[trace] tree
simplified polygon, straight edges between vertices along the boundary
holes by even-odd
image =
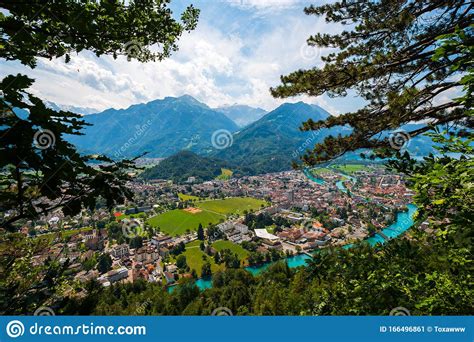
[[[364,148],[373,149],[377,156],[397,155],[405,140],[431,130],[433,126],[444,124],[458,124],[472,128],[474,124],[468,111],[472,106],[472,101],[463,101],[459,99],[438,100],[466,83],[467,70],[472,70],[474,5],[468,0],[456,1],[402,0],[404,1],[361,2],[343,1],[316,7],[312,6],[305,8],[305,13],[309,15],[325,16],[327,22],[350,25],[348,30],[338,34],[317,34],[308,38],[308,45],[324,48],[333,48],[337,50],[322,58],[325,63],[323,67],[297,71],[281,77],[282,85],[270,90],[275,97],[285,97],[303,94],[318,96],[326,93],[330,96],[346,96],[350,90],[365,99],[368,103],[357,111],[315,122],[311,120],[303,123],[302,130],[307,131],[349,125],[353,131],[347,136],[327,137],[324,142],[318,144],[301,159],[306,164],[313,165],[333,159],[347,152]],[[420,122],[424,120],[432,123],[421,125],[409,132],[394,133],[388,136],[382,132],[395,129],[412,121]],[[439,39],[457,33],[454,44],[439,48],[443,41]],[[472,86],[468,91],[472,93]]]
[[[433,227],[439,230],[439,235],[461,248],[459,255],[466,251],[463,247],[471,247],[473,243],[474,216],[472,212],[474,205],[474,190],[471,183],[474,178],[474,161],[472,157],[474,155],[473,138],[462,139],[444,132],[436,132],[429,135],[437,144],[438,155],[425,156],[422,162],[410,163],[405,160],[392,162],[391,165],[397,169],[402,169],[408,176],[412,187],[415,191],[414,201],[418,206],[418,214],[419,220],[428,220]]]
[[[192,269],[191,272],[192,277],[195,279],[197,279],[198,278],[197,273],[195,269]]]
[[[178,255],[184,252],[186,248],[184,242],[180,242],[179,244],[175,246],[171,249],[170,253],[174,255]]]
[[[109,254],[105,253],[106,254],[101,254],[98,259],[97,270],[102,274],[107,272],[111,269],[112,263],[112,259]]]
[[[186,256],[184,255],[179,255],[176,260],[176,266],[181,269],[185,269],[187,267],[187,263]]]
[[[86,124],[81,116],[68,111],[56,111],[46,107],[42,100],[27,91],[34,80],[23,74],[6,76],[0,83],[0,180],[1,184],[0,199],[3,211],[10,210],[14,212],[2,225],[11,230],[15,230],[14,223],[23,219],[31,219],[60,208],[67,215],[77,215],[83,207],[94,209],[99,198],[103,198],[109,207],[130,198],[133,194],[124,186],[129,177],[126,171],[134,167],[134,160],[115,161],[103,156],[79,154],[73,145],[67,142],[64,136],[68,134],[79,135]],[[0,17],[0,58],[18,61],[32,68],[36,66],[38,58],[64,58],[65,63],[69,62],[73,53],[89,50],[99,56],[107,54],[116,58],[120,54],[143,62],[167,58],[177,47],[177,42],[183,31],[195,29],[199,11],[190,6],[182,13],[180,22],[173,18],[167,2],[157,1],[140,1],[132,0],[126,3],[116,0],[79,2],[68,0],[57,0],[45,6],[43,1],[2,1]],[[158,52],[149,48],[155,44],[161,45]]]
[[[219,252],[216,252],[214,256],[214,260],[216,264],[220,264],[221,263],[221,259],[220,254]]]
[[[202,225],[200,222],[198,227],[197,234],[197,238],[202,241],[205,239],[203,226]]]
[[[45,261],[34,267],[31,265],[31,261],[34,256],[48,248],[49,242],[44,239],[28,239],[18,232],[13,234],[3,234],[1,243],[4,250],[0,262],[0,267],[2,270],[2,277],[0,277],[0,288],[2,301],[0,299],[0,314],[4,315],[9,314],[31,314],[31,308],[51,298],[51,294],[60,292],[61,290],[68,289],[69,285],[65,275],[70,264],[69,259],[64,262],[60,262],[60,257],[65,249],[66,244],[65,241],[59,253],[52,253]],[[61,233],[56,237],[61,240]]]
[[[134,249],[141,248],[143,245],[143,237],[139,236],[136,236],[131,239],[129,244],[130,248]]]
[[[213,276],[212,275],[211,264],[208,262],[206,262],[202,267],[201,276],[204,278]]]
[[[220,239],[224,237],[224,235],[220,229],[216,226],[209,226],[209,228],[207,230],[207,235],[209,242],[215,241]]]
[[[82,266],[84,270],[88,271],[93,270],[97,263],[96,255],[94,254],[89,258],[85,259],[82,263]]]

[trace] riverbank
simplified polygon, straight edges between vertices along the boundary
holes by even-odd
[[[416,204],[407,204],[407,211],[397,213],[397,217],[396,221],[387,227],[381,230],[382,234],[377,233],[373,236],[358,243],[368,243],[372,246],[379,244],[383,244],[389,240],[399,236],[413,226],[414,222],[413,216],[417,210]],[[305,254],[299,254],[284,259],[290,268],[294,268],[302,266],[306,266],[306,260],[311,259],[311,257]],[[257,266],[252,266],[243,268],[252,274],[252,275],[257,276],[269,268],[273,264],[280,261],[278,261],[267,263]],[[199,279],[194,283],[202,290],[212,288],[212,278],[204,279]],[[356,246],[356,244],[349,244],[342,247],[342,248],[347,249]],[[168,288],[169,293],[173,291],[177,285],[173,285]],[[383,237],[386,236],[388,240]]]

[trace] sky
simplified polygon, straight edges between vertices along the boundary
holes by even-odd
[[[142,103],[170,96],[190,95],[212,107],[240,104],[272,110],[282,103],[302,101],[319,105],[335,115],[356,109],[364,103],[353,95],[343,98],[331,99],[325,95],[318,97],[301,96],[277,100],[270,95],[269,88],[278,85],[280,77],[293,71],[322,65],[321,55],[327,54],[330,50],[308,47],[305,41],[309,36],[318,32],[338,32],[343,28],[325,22],[324,18],[304,15],[303,8],[316,1],[292,0],[172,0],[170,6],[176,18],[190,3],[201,10],[197,29],[189,33],[184,33],[179,42],[179,50],[165,61],[143,63],[128,60],[123,55],[115,60],[110,56],[97,57],[89,52],[71,55],[71,61],[66,64],[63,58],[51,60],[39,59],[37,67],[33,70],[13,61],[0,61],[0,75],[24,73],[36,79],[31,91],[42,98],[60,105],[90,108],[99,111],[109,108],[126,108],[133,104]]]

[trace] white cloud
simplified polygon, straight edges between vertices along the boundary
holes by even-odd
[[[270,110],[284,102],[304,101],[318,104],[330,111],[337,112],[323,97],[311,98],[303,96],[283,100],[272,98],[268,88],[278,85],[280,75],[289,73],[300,68],[307,68],[320,64],[320,54],[328,51],[316,51],[316,56],[305,54],[302,50],[306,45],[306,39],[312,34],[335,29],[320,18],[305,16],[299,9],[290,15],[281,14],[281,18],[262,19],[258,22],[267,24],[265,30],[245,33],[240,22],[231,22],[225,27],[215,27],[204,21],[199,22],[197,30],[183,36],[179,43],[180,50],[170,58],[161,62],[140,63],[136,61],[129,62],[121,55],[115,61],[110,55],[99,58],[88,52],[71,56],[71,60],[67,65],[63,59],[51,60],[41,60],[34,71],[26,70],[37,80],[34,86],[35,92],[49,100],[61,104],[96,108],[102,110],[110,107],[123,108],[135,103],[145,102],[168,96],[179,96],[188,94],[213,107],[236,103],[260,107]],[[282,0],[272,1],[244,0],[238,3],[243,6],[250,6],[262,8],[269,7],[301,6],[301,1]]]
[[[294,7],[298,5],[308,5],[308,1],[298,0],[226,0],[231,5],[242,9],[263,10],[271,10],[276,11],[290,8]]]

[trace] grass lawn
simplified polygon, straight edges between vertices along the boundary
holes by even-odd
[[[194,214],[185,211],[181,209],[176,209],[158,215],[151,218],[147,221],[152,227],[159,227],[162,232],[172,236],[181,235],[185,233],[187,229],[196,231],[200,222],[204,228],[210,223],[215,224],[219,223],[220,219],[224,219],[226,218],[222,215],[204,210],[198,213]]]
[[[194,203],[196,207],[203,211],[194,214],[181,209],[177,209],[166,212],[153,217],[146,221],[154,228],[159,227],[162,232],[172,236],[181,235],[185,233],[187,229],[191,230],[197,230],[200,222],[206,228],[209,223],[216,224],[225,219],[227,214],[243,214],[244,210],[248,211],[251,209],[256,210],[260,209],[261,205],[268,205],[265,201],[253,198],[246,197],[244,198],[231,198],[220,200],[207,200]]]
[[[269,232],[269,233],[274,234],[274,230],[276,227],[276,225],[274,224],[271,225],[264,228]]]
[[[231,178],[233,174],[233,171],[229,169],[221,168],[221,175],[217,176],[216,179],[223,180],[227,180]]]
[[[200,240],[196,240],[187,244],[186,245],[186,249],[184,253],[183,253],[186,257],[187,264],[190,268],[195,270],[200,278],[201,274],[202,266],[207,262],[203,258],[203,256],[207,256],[207,261],[209,261],[211,265],[211,270],[213,273],[223,269],[224,268],[223,264],[217,265],[214,261],[213,257],[208,256],[202,251],[201,251],[199,246],[201,242]]]
[[[196,203],[196,206],[202,209],[221,214],[225,215],[234,213],[243,214],[244,210],[250,211],[251,209],[256,210],[260,209],[262,204],[267,205],[266,201],[248,197],[236,197],[234,198],[230,198],[219,200],[204,201],[202,202]]]
[[[62,233],[62,237],[65,238],[71,237],[71,236],[90,231],[94,230],[93,229],[92,227],[83,227],[83,228],[72,230],[64,230]]]
[[[185,194],[179,193],[178,196],[181,201],[189,201],[195,200],[197,201],[201,199],[199,197]]]
[[[220,240],[215,242],[212,245],[212,247],[219,251],[223,250],[224,249],[228,249],[232,251],[234,253],[236,253],[240,260],[241,261],[245,260],[248,256],[249,254],[250,253],[239,245],[227,240]]]
[[[125,219],[125,218],[129,219],[134,218],[144,218],[146,216],[144,212],[140,212],[142,213],[128,214],[123,214],[115,218],[120,221],[121,220]]]
[[[65,230],[54,232],[44,234],[33,237],[33,238],[41,240],[50,244],[52,243],[54,239],[60,231],[62,239],[68,238],[74,235],[85,232],[90,231],[92,231],[92,227],[84,227],[77,229]]]
[[[333,165],[332,168],[336,169],[349,174],[359,171],[365,171],[369,169],[367,166],[360,164],[336,164],[338,165]]]

